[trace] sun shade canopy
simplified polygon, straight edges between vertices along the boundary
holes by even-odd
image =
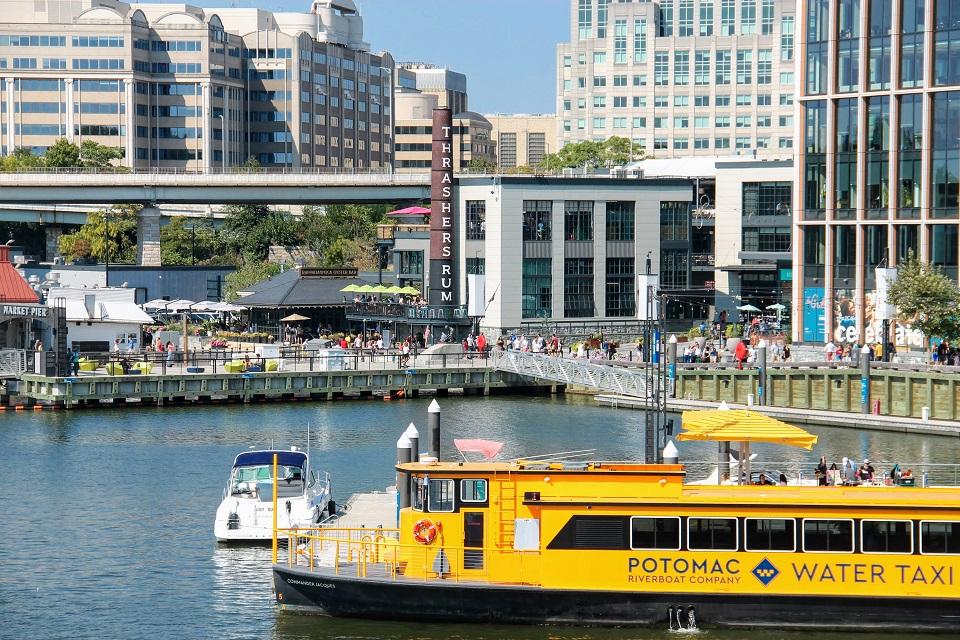
[[[754,411],[742,410],[704,410],[702,411],[687,411],[682,414],[683,432],[678,435],[678,440],[683,441],[699,440],[704,441],[756,442],[780,444],[811,450],[817,441],[817,437],[802,429]]]

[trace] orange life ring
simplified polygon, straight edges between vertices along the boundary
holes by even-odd
[[[413,531],[414,539],[421,544],[428,545],[432,543],[437,534],[437,525],[430,520],[425,518],[414,524]]]

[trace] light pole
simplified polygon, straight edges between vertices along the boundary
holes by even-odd
[[[225,173],[226,165],[226,135],[224,115],[221,113],[216,117],[220,119],[221,129],[221,163],[222,173]]]

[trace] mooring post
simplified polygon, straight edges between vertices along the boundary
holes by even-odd
[[[766,382],[767,374],[767,352],[766,345],[761,341],[756,350],[756,359],[758,367],[758,389],[757,393],[759,406],[764,406],[767,404],[766,399],[767,386]]]
[[[865,343],[861,350],[860,357],[861,379],[861,409],[863,414],[870,414],[870,392],[869,388],[870,378],[870,369],[871,349]]]
[[[677,353],[678,349],[677,339],[675,335],[671,335],[666,347],[667,352],[668,374],[668,387],[669,395],[672,399],[677,397],[676,384]]]
[[[428,407],[428,454],[438,460],[440,459],[440,404],[434,399]]]

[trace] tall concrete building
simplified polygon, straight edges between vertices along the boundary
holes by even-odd
[[[873,342],[882,336],[882,321],[878,312],[876,267],[894,267],[912,252],[957,281],[960,264],[960,30],[960,4],[954,0],[803,0],[799,1],[798,59],[802,61],[798,116],[803,124],[796,166],[793,305],[798,311],[793,338],[807,342]],[[922,347],[920,336],[908,326],[896,326],[896,341],[903,346]]]
[[[571,19],[570,42],[558,45],[557,84],[558,137],[560,145],[587,140],[602,140],[612,136],[629,137],[657,158],[757,153],[757,157],[787,157],[793,154],[794,136],[795,0],[570,0]]]
[[[431,64],[425,63],[403,62],[397,65],[398,78],[402,78],[406,81],[397,83],[404,87],[416,89],[422,93],[437,95],[437,105],[442,108],[450,108],[454,115],[468,110],[467,78],[464,74]]]
[[[497,145],[497,165],[501,171],[508,172],[520,167],[537,167],[547,154],[554,153],[558,150],[556,132],[556,116],[539,114],[486,114],[486,118],[493,126],[492,136]]]
[[[0,26],[0,89],[3,107],[2,153],[24,146],[41,153],[59,137],[78,142],[89,139],[124,150],[123,164],[129,167],[172,167],[196,170],[240,164],[252,156],[263,166],[379,168],[392,165],[392,58],[388,53],[374,54],[363,40],[362,21],[353,0],[313,0],[308,13],[273,13],[257,9],[227,8],[207,9],[185,4],[124,3],[117,0],[54,0],[41,2],[8,2],[3,5],[4,19]]]

